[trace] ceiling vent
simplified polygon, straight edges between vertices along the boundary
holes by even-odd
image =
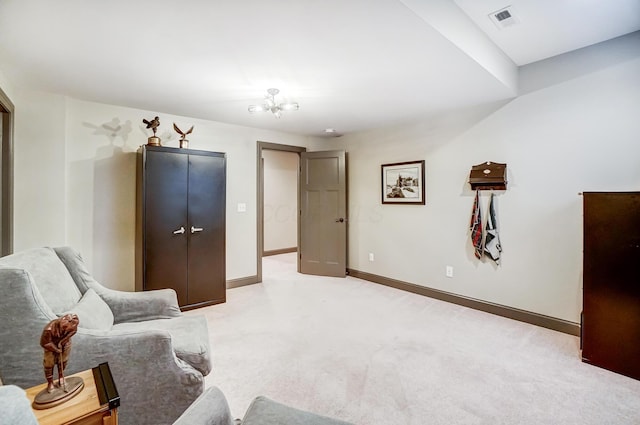
[[[488,15],[490,19],[499,29],[503,29],[516,24],[520,22],[514,14],[511,5],[504,8],[494,12]]]

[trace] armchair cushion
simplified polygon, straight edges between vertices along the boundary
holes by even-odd
[[[114,321],[114,317],[109,307],[93,289],[88,289],[77,304],[66,313],[73,313],[77,315],[80,321],[78,326],[83,328],[108,331],[112,328]]]

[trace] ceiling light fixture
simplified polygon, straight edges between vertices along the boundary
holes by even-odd
[[[337,132],[334,128],[327,128],[324,130],[324,134],[325,136],[336,137],[341,137],[342,135],[342,134]]]
[[[275,100],[275,96],[279,93],[279,89],[275,88],[269,88],[267,91],[268,95],[265,95],[265,103],[258,105],[249,105],[248,110],[251,113],[261,112],[268,111],[272,112],[276,118],[281,118],[281,111],[293,111],[299,109],[299,104],[295,102],[290,102],[277,104]]]

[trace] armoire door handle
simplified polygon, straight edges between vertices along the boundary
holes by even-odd
[[[185,233],[186,230],[185,229],[182,225],[180,228],[180,229],[173,231],[173,234],[181,234]]]
[[[201,232],[205,229],[202,228],[199,228],[192,226],[191,227],[191,232],[192,234],[197,232]]]

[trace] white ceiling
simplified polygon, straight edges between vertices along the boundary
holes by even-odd
[[[518,66],[640,30],[640,0],[246,0],[240,1],[204,0],[115,0],[100,2],[85,0],[0,0],[0,70],[13,85],[64,94],[81,99],[197,118],[308,135],[322,135],[325,128],[334,128],[342,134],[424,119],[439,112],[507,99],[516,96]],[[249,114],[246,106],[260,102],[269,87],[281,89],[277,101],[298,101],[301,110],[285,112],[279,120],[269,113]],[[500,31],[489,19],[488,14],[509,5],[520,23]]]
[[[640,26],[640,0],[455,0],[456,4],[488,35],[491,40],[511,58],[516,65],[520,66],[571,51],[639,30]],[[500,30],[487,16],[492,12],[500,10],[508,5],[519,23]]]

